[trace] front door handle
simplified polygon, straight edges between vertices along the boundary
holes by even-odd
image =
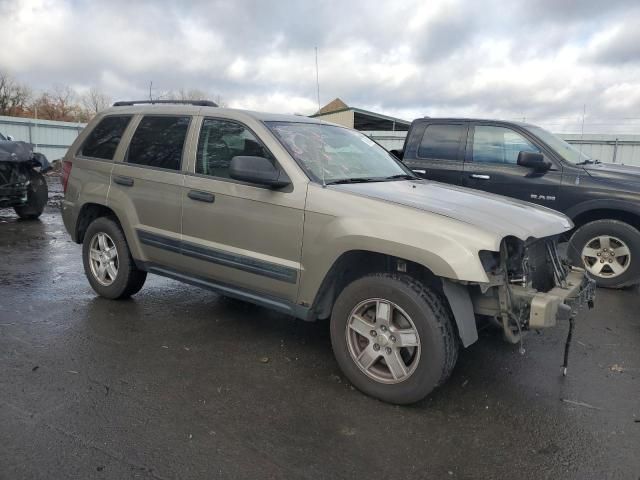
[[[422,174],[426,174],[426,170],[422,169],[413,169],[412,171],[415,173]]]
[[[195,190],[190,190],[188,193],[188,197],[193,200],[198,201],[200,201],[208,203],[212,203],[215,201],[215,197],[213,194],[206,192]]]
[[[134,179],[130,177],[126,176],[122,176],[116,175],[117,176],[113,176],[113,182],[123,186],[127,186],[129,187],[134,185]]]
[[[491,178],[490,175],[482,174],[471,174],[470,177],[475,179],[488,180]]]

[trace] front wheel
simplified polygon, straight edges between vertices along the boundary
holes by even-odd
[[[451,373],[456,362],[458,353],[458,340],[453,324],[452,315],[443,298],[409,276],[393,274],[374,274],[356,280],[347,286],[338,297],[334,306],[331,319],[331,339],[334,352],[339,365],[346,377],[362,392],[387,402],[398,404],[409,404],[421,400],[435,388],[445,382]]]
[[[615,288],[620,288],[632,285],[640,281],[640,232],[631,225],[617,220],[605,219],[590,222],[578,228],[571,237],[569,241],[568,254],[574,264],[585,268],[595,280],[598,287]]]
[[[42,213],[48,200],[48,186],[45,178],[41,173],[34,170],[29,170],[29,178],[30,182],[27,193],[27,202],[25,205],[13,207],[16,213],[21,219],[37,219]]]

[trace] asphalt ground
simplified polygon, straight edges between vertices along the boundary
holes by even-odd
[[[69,240],[56,207],[51,205],[39,221],[19,221],[10,210],[0,210],[0,479],[328,478],[513,478],[640,479],[640,293],[637,288],[619,291],[598,290],[596,308],[578,317],[567,378],[561,376],[562,353],[568,325],[525,337],[524,356],[492,330],[482,331],[480,341],[462,352],[451,380],[422,402],[407,408],[385,404],[355,391],[340,373],[332,354],[327,322],[307,323],[167,279],[149,275],[144,290],[128,301],[111,301],[96,297],[84,277],[79,246]],[[52,194],[53,203],[59,199],[59,189]]]

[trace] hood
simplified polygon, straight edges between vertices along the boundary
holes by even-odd
[[[37,166],[41,167],[41,172],[46,172],[51,168],[50,164],[44,155],[33,151],[33,146],[28,143],[20,141],[16,141],[0,140],[0,162],[5,162],[20,163],[25,162],[30,166]]]
[[[600,163],[581,165],[592,177],[610,180],[616,180],[621,182],[634,184],[640,187],[640,167],[602,162]]]
[[[530,237],[541,238],[561,233],[571,229],[574,225],[566,216],[553,210],[517,200],[476,190],[425,180],[397,181],[333,185],[327,187],[361,196],[397,204],[444,216],[479,227],[484,230],[496,233],[502,238],[511,235],[525,241]]]

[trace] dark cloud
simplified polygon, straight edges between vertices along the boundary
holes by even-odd
[[[229,105],[311,114],[317,106],[315,95],[315,46],[319,48],[321,100],[324,104],[338,95],[352,105],[409,117],[426,114],[445,114],[531,118],[550,124],[580,115],[586,103],[591,116],[622,117],[640,107],[640,34],[637,27],[640,16],[638,1],[609,2],[605,7],[601,1],[530,0],[467,2],[461,0],[405,1],[326,0],[322,1],[199,0],[190,2],[115,0],[97,3],[69,0],[0,1],[0,67],[39,90],[61,83],[81,90],[95,85],[115,98],[144,97],[152,80],[155,93],[191,87],[222,96]]]

